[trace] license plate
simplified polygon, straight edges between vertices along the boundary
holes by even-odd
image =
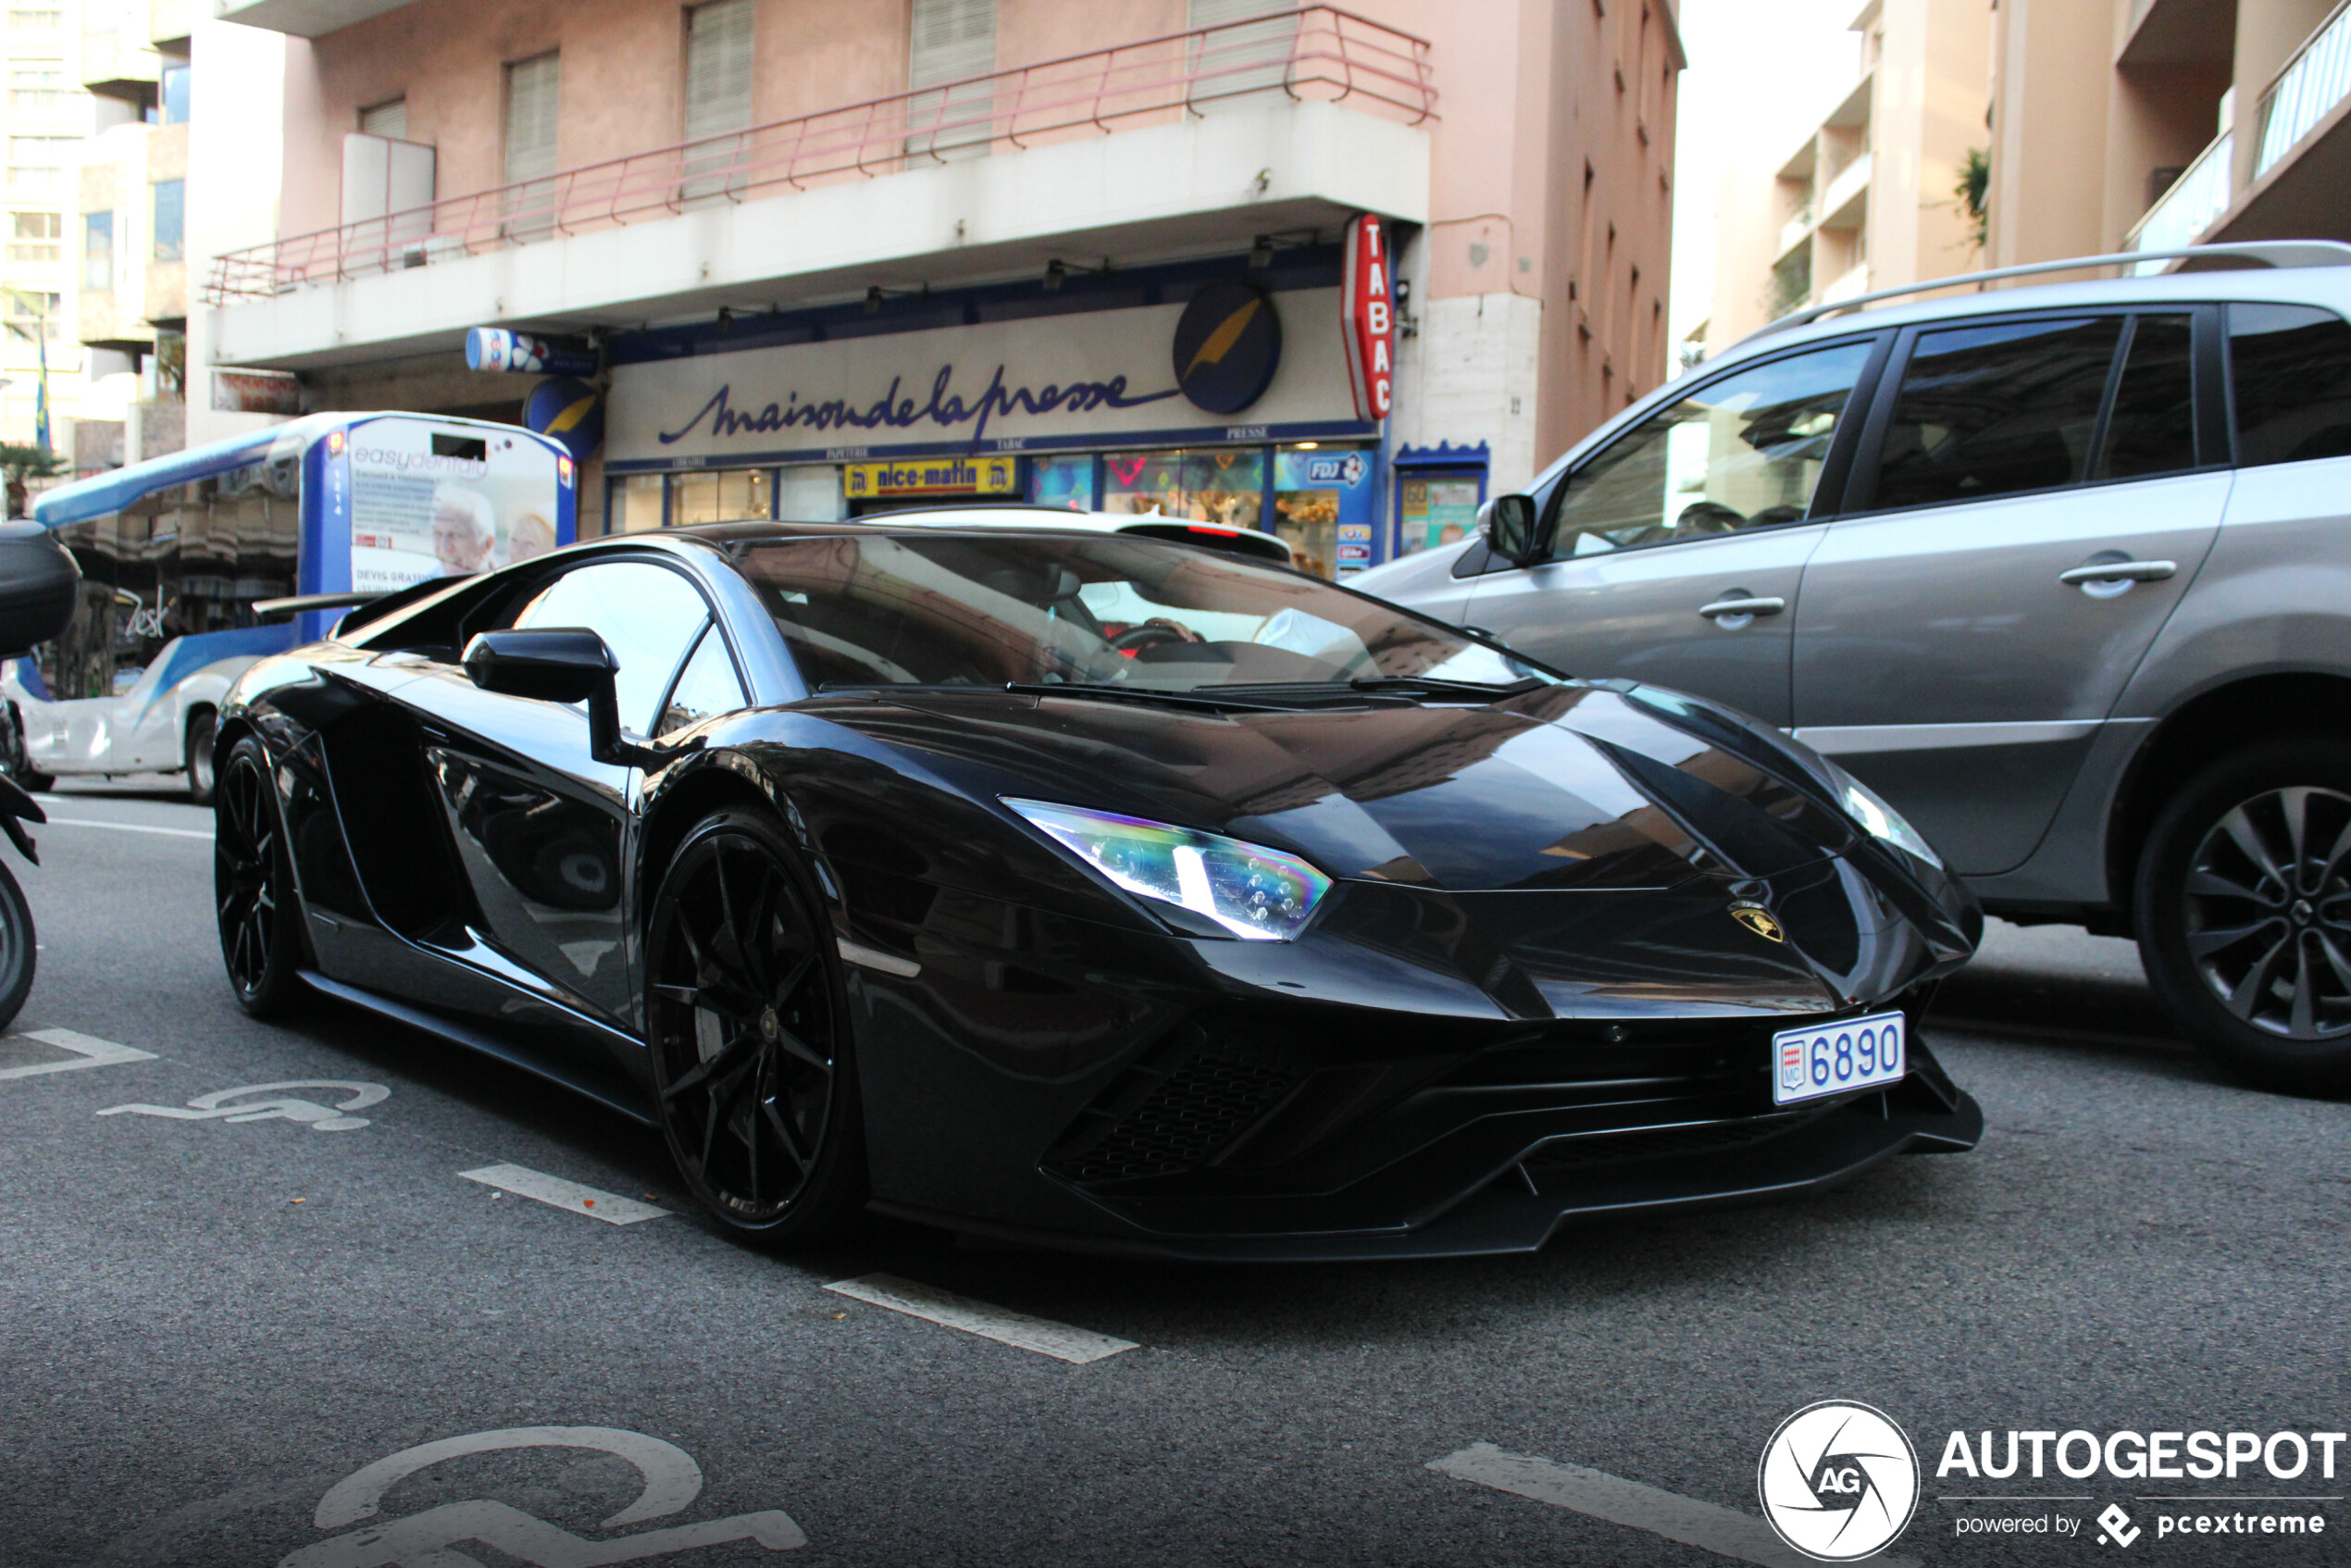
[[[1778,1033],[1773,1036],[1774,1101],[1780,1105],[1897,1081],[1904,1076],[1907,1065],[1904,1014],[1895,1012]]]

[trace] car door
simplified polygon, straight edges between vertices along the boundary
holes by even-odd
[[[479,936],[491,951],[595,1014],[632,1031],[637,1001],[624,895],[625,847],[641,776],[634,769],[592,758],[585,706],[498,695],[475,688],[460,666],[441,664],[396,694],[427,723],[427,765],[440,790],[458,854],[485,926]],[[616,681],[622,728],[640,740],[655,731],[675,676],[712,620],[703,595],[687,574],[658,560],[637,557],[583,562],[516,597],[512,612],[491,619],[516,628],[584,627],[602,634],[619,665]]]
[[[1796,628],[1795,707],[1798,734],[1878,789],[1965,875],[1993,875],[2020,865],[2039,843],[2102,722],[2210,549],[2230,489],[2215,378],[2217,317],[2175,305],[2133,313],[2089,312],[1917,328],[1906,332],[1878,397],[1844,508],[1808,566]]]
[[[1724,373],[1623,433],[1567,475],[1541,524],[1549,553],[1535,566],[1478,577],[1462,617],[1548,663],[1579,676],[1631,678],[1688,691],[1785,727],[1790,720],[1790,629],[1804,567],[1826,527],[1810,510],[1854,396],[1880,340],[1868,336],[1797,352]]]

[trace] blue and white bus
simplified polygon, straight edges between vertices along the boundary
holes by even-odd
[[[512,426],[463,418],[392,412],[323,414],[150,460],[57,488],[36,499],[33,520],[58,532],[82,570],[81,600],[65,635],[7,663],[0,686],[22,727],[24,782],[38,790],[58,776],[185,770],[194,799],[210,799],[213,718],[229,686],[255,659],[325,635],[341,612],[317,609],[272,620],[255,614],[255,603],[300,595],[392,591],[429,577],[465,575],[552,550],[574,540],[578,479],[572,458],[554,441]]]

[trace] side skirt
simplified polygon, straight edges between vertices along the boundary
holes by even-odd
[[[300,978],[320,993],[350,1003],[527,1071],[590,1099],[648,1128],[659,1126],[647,1106],[592,1079],[487,1033],[410,1005],[330,978],[313,970],[302,970]]]

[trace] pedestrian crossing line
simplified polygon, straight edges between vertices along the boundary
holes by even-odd
[[[957,1330],[1076,1364],[1086,1364],[1139,1347],[1137,1343],[1020,1313],[887,1274],[875,1274],[825,1285],[826,1290]]]
[[[582,1214],[617,1226],[665,1217],[669,1211],[509,1163],[458,1173],[461,1177],[571,1213]]]

